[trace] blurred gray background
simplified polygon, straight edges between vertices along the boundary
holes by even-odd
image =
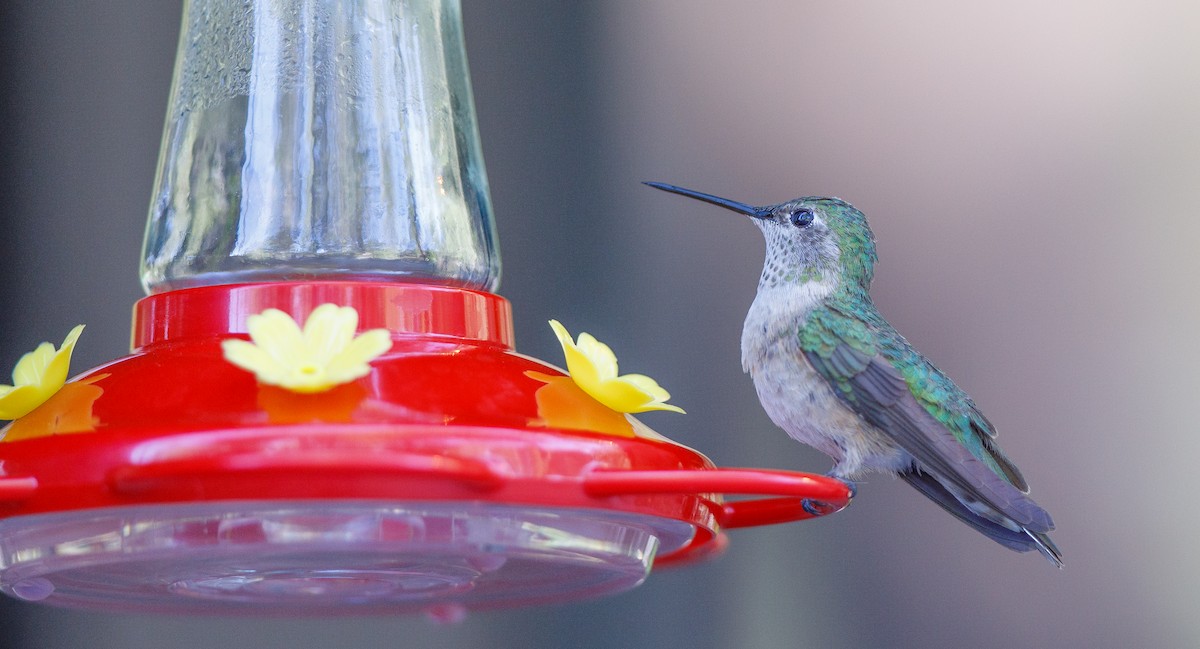
[[[891,322],[975,397],[1058,524],[1067,567],[1060,572],[1035,555],[1014,555],[959,524],[897,480],[873,476],[849,509],[826,520],[734,532],[728,554],[703,566],[654,573],[640,589],[607,599],[547,608],[473,615],[459,625],[437,626],[418,619],[199,619],[89,614],[0,601],[0,637],[5,647],[178,648],[439,647],[1200,647],[1200,561],[1194,460],[1200,445],[1194,406],[1200,393],[1199,223],[1194,206],[1200,175],[1200,3],[1109,0],[914,3],[675,0],[585,2],[464,0],[464,11],[476,100],[504,259],[502,293],[514,303],[519,350],[558,363],[560,354],[545,321],[552,316],[612,344],[627,370],[653,374],[690,414],[649,414],[643,421],[725,465],[826,471],[828,459],[789,441],[763,414],[737,356],[741,319],[752,298],[764,244],[754,227],[726,212],[642,187],[640,180],[663,180],[761,204],[810,193],[842,196],[870,215],[881,254],[873,294]],[[75,372],[126,353],[131,303],[140,297],[137,265],[178,31],[177,0],[8,0],[0,5],[0,366],[10,368],[21,353],[83,321],[89,328],[75,356]]]

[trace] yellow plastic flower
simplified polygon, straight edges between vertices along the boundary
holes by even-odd
[[[98,384],[108,377],[110,373],[101,373],[67,383],[36,410],[0,429],[0,436],[5,443],[54,435],[94,432],[99,422],[94,415],[94,405],[104,393],[104,389]]]
[[[78,325],[71,330],[58,350],[49,342],[43,342],[33,351],[23,355],[13,370],[13,385],[0,385],[0,419],[15,420],[31,412],[44,403],[63,387],[68,375],[70,360],[76,342],[85,325]]]
[[[637,435],[631,422],[632,416],[615,410],[603,404],[582,390],[570,376],[556,376],[528,370],[525,375],[544,384],[535,393],[535,401],[539,417],[530,423],[534,425],[571,430],[579,430],[606,433],[612,435],[631,438]]]
[[[590,396],[615,411],[627,413],[638,413],[653,410],[667,410],[680,413],[685,413],[680,407],[665,403],[670,397],[669,393],[648,376],[637,374],[618,375],[618,367],[616,357],[608,346],[586,333],[580,333],[577,342],[573,342],[567,330],[555,319],[549,322],[559,340],[565,355],[568,372],[577,385]]]
[[[390,349],[393,344],[386,329],[373,329],[354,337],[359,315],[354,308],[323,304],[312,311],[302,328],[292,317],[277,309],[268,309],[247,319],[247,328],[252,342],[239,339],[223,340],[222,346],[226,360],[238,367],[254,373],[261,383],[278,386],[299,393],[322,392],[362,377],[370,372],[369,363]]]

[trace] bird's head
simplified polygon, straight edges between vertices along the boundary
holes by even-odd
[[[759,285],[771,287],[788,284],[802,284],[813,281],[843,283],[851,281],[867,289],[871,280],[876,256],[874,238],[864,215],[850,204],[838,198],[804,197],[773,205],[758,207],[691,190],[661,183],[647,182],[652,187],[714,204],[748,216],[763,232],[768,248]]]

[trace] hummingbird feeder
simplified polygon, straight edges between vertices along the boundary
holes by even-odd
[[[142,263],[142,279],[148,295],[134,306],[131,354],[81,374],[4,429],[0,445],[0,590],[22,599],[78,608],[171,613],[383,613],[481,609],[566,601],[622,591],[643,582],[652,567],[710,557],[725,547],[724,529],[798,520],[843,508],[851,495],[839,481],[797,472],[717,468],[710,460],[596,401],[549,364],[515,353],[509,303],[497,294],[499,258],[467,71],[458,0],[187,0]],[[257,337],[253,317],[274,312],[302,321],[328,303],[354,312],[345,334],[380,329],[385,350],[345,381],[308,390],[273,384],[226,359],[227,341]],[[260,353],[281,362],[279,345]],[[727,493],[756,496],[727,503]]]

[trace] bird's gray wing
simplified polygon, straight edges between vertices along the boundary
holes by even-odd
[[[879,429],[916,460],[919,469],[930,474],[978,514],[1004,526],[1014,524],[1031,531],[1044,533],[1053,529],[1051,517],[1025,493],[1027,484],[995,444],[993,431],[963,392],[896,335],[882,318],[868,324],[859,312],[853,318],[832,307],[810,314],[801,337],[801,351],[805,358],[833,387],[838,398],[871,425]],[[906,350],[912,355],[899,358]]]

